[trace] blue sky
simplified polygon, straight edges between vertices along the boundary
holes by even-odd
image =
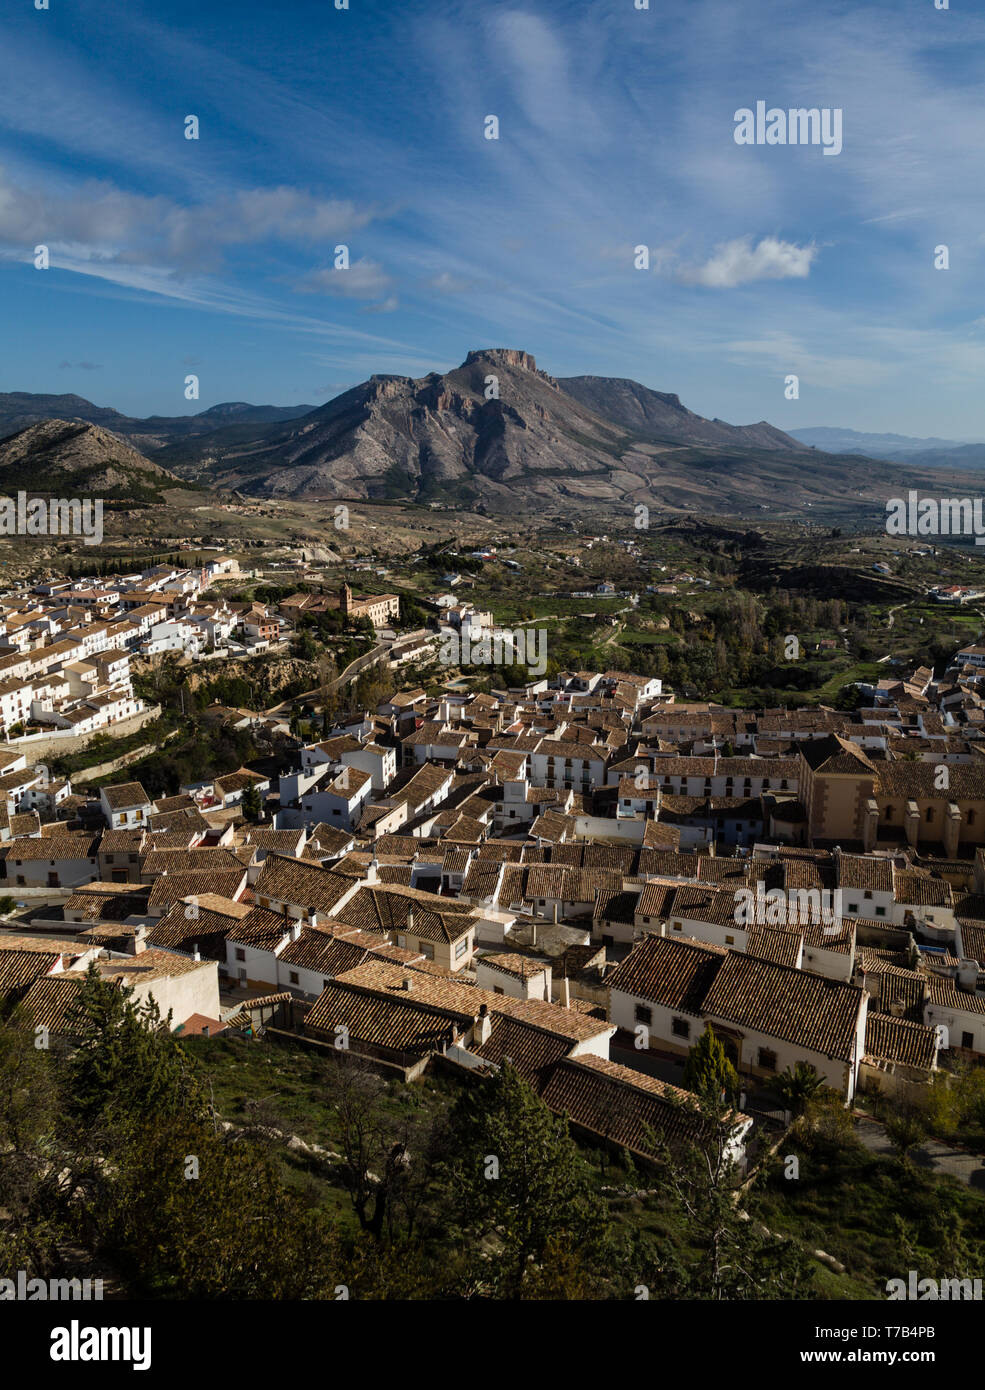
[[[224,400],[317,404],[377,371],[418,376],[458,364],[472,347],[524,347],[551,373],[627,376],[680,396],[695,411],[741,423],[766,418],[787,429],[822,424],[985,439],[985,8],[962,0],[939,12],[931,0],[892,0],[884,4],[651,0],[646,12],[629,0],[354,0],[341,12],[329,1],[51,0],[48,12],[19,0],[0,15],[0,389],[76,393],[133,414],[184,414]],[[844,150],[830,158],[817,147],[740,147],[733,140],[735,110],[756,104],[842,108]],[[334,246],[349,246],[351,270],[333,271]],[[52,268],[34,269],[34,246],[50,245]],[[634,270],[633,247],[650,247],[651,270]],[[200,376],[200,402],[184,400],[187,373]],[[800,400],[784,399],[784,377],[800,376]],[[482,138],[486,115],[499,116],[500,140]],[[949,246],[950,270],[933,269],[936,245]],[[200,140],[184,139],[186,115],[199,116]]]

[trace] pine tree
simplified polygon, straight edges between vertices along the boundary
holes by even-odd
[[[721,1041],[710,1026],[706,1026],[704,1033],[690,1050],[684,1064],[683,1079],[685,1087],[701,1096],[712,1095],[734,1097],[738,1089],[738,1077]]]
[[[567,1120],[555,1116],[508,1062],[503,1063],[496,1074],[468,1091],[456,1106],[451,1119],[451,1175],[461,1229],[475,1251],[492,1238],[499,1242],[499,1255],[486,1264],[485,1276],[495,1288],[495,1297],[525,1297],[526,1283],[536,1275],[537,1293],[530,1289],[529,1296],[544,1297],[543,1287],[553,1287],[558,1280],[580,1286],[572,1261],[584,1270],[604,1242],[604,1208],[589,1186],[588,1171],[568,1133]],[[545,1274],[549,1265],[556,1274]]]
[[[81,1042],[68,1063],[69,1087],[73,1115],[85,1126],[100,1124],[122,1129],[137,1125],[150,1116],[202,1116],[205,1112],[204,1095],[196,1077],[193,1064],[170,1029],[170,1016],[163,1021],[155,1002],[134,1003],[133,990],[102,979],[94,966],[90,966],[74,1007],[74,1025]]]

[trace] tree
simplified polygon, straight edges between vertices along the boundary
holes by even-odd
[[[687,1247],[658,1248],[658,1259],[647,1273],[660,1296],[709,1300],[787,1299],[810,1296],[809,1284],[813,1274],[813,1262],[795,1241],[771,1235],[742,1210],[742,1176],[735,1160],[733,1140],[738,1119],[730,1101],[710,1087],[692,1098],[678,1099],[669,1095],[668,1101],[686,1111],[688,1123],[673,1148],[665,1144],[659,1149],[665,1185],[673,1214],[687,1234]]]
[[[926,1137],[926,1127],[918,1114],[912,1107],[890,1113],[885,1122],[886,1134],[903,1165],[908,1167],[911,1153]]]
[[[301,1198],[281,1184],[264,1151],[245,1141],[232,1142],[198,1122],[184,1118],[177,1123],[153,1116],[140,1127],[115,1163],[111,1199],[95,1214],[101,1246],[109,1250],[140,1292],[157,1297],[264,1299],[333,1298],[337,1281],[348,1282],[340,1268],[335,1234],[320,1213],[307,1211]]]
[[[254,824],[260,821],[262,810],[260,794],[255,783],[250,783],[244,790],[242,800],[242,807],[244,816],[247,821]]]
[[[589,1173],[568,1133],[567,1119],[556,1117],[507,1061],[491,1078],[484,1079],[463,1095],[451,1115],[449,1147],[454,1156],[447,1167],[458,1224],[476,1255],[482,1277],[496,1297],[551,1296],[546,1292],[560,1280],[575,1283],[575,1265],[586,1270],[604,1245],[604,1207],[589,1187]],[[545,1264],[554,1267],[554,1275],[544,1274]]]
[[[205,1099],[193,1063],[171,1031],[170,1018],[162,1019],[155,1001],[134,1002],[133,989],[102,979],[91,964],[73,1010],[73,1028],[79,1037],[79,1045],[66,1066],[71,1115],[84,1127],[101,1126],[116,1129],[130,1129],[149,1117],[205,1116]]]
[[[686,1088],[702,1096],[706,1094],[733,1097],[738,1089],[738,1077],[734,1067],[728,1057],[723,1044],[710,1026],[706,1026],[704,1033],[688,1053],[684,1066],[683,1079]]]

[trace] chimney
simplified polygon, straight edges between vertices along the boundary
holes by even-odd
[[[143,952],[146,948],[146,926],[139,926],[135,929],[132,941],[132,954],[137,955]]]
[[[203,1036],[208,1037],[210,1032],[208,1023],[202,1026],[201,1032]]]
[[[531,922],[531,946],[534,947],[537,945],[537,935],[538,929],[535,917]]]
[[[197,962],[201,960],[201,957],[199,947],[199,942],[194,942],[192,949],[192,959]]]
[[[565,975],[559,982],[558,1000],[557,1001],[560,1006],[566,1009],[570,1008],[570,984],[568,979]]]
[[[491,1019],[487,1004],[482,1003],[473,1028],[473,1044],[480,1046],[487,1041],[491,1033]]]
[[[413,990],[413,980],[412,976],[408,975],[402,979],[402,990],[409,992]]]
[[[558,923],[559,915],[559,910],[557,900],[553,904],[553,922],[555,925]]]
[[[290,936],[292,941],[298,941],[300,938],[302,930],[302,923],[299,919],[292,922],[290,929]]]
[[[411,906],[408,910],[406,925],[408,933],[412,933],[414,928],[414,914],[413,909]]]

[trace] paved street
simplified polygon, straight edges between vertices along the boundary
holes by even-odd
[[[949,1175],[977,1189],[985,1190],[985,1156],[977,1155],[938,1140],[930,1139],[911,1152],[911,1159],[915,1165],[928,1168],[937,1173]],[[856,1132],[863,1145],[873,1153],[893,1156],[895,1151],[887,1136],[883,1125],[869,1117],[856,1115]]]

